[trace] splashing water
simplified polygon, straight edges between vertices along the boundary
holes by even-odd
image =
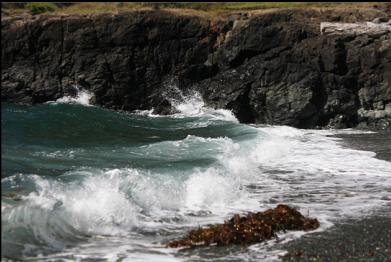
[[[179,113],[172,114],[171,117],[179,118],[190,117],[200,117],[207,118],[215,120],[220,120],[229,121],[233,122],[238,123],[238,121],[234,115],[230,110],[222,109],[214,109],[207,106],[205,104],[200,93],[194,90],[189,91],[185,95],[172,81],[167,84],[168,91],[163,95]],[[150,110],[136,110],[135,113],[141,115],[152,117],[162,117],[153,113],[153,109]]]
[[[69,104],[78,104],[86,106],[90,106],[90,100],[92,96],[92,94],[90,91],[82,89],[76,86],[73,87],[75,88],[77,93],[76,96],[65,96],[58,99],[54,102],[52,101],[47,103],[56,104],[62,103]]]

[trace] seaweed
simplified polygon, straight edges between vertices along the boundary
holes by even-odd
[[[320,225],[317,219],[305,217],[297,210],[286,205],[280,204],[275,208],[266,210],[265,212],[250,213],[244,216],[236,214],[230,219],[221,224],[210,225],[204,228],[200,228],[192,230],[182,239],[169,242],[165,246],[171,248],[216,245],[223,245],[238,244],[245,245],[257,243],[276,237],[277,231],[294,230],[303,230],[307,231],[316,229]]]

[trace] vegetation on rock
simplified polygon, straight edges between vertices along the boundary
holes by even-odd
[[[116,3],[83,2],[77,3],[43,3],[33,2],[31,3],[2,3],[2,9],[16,13],[28,10],[33,15],[52,12],[59,14],[79,14],[114,13],[133,10],[151,9],[156,10],[177,10],[199,12],[205,14],[211,13],[211,14],[235,11],[245,11],[269,9],[282,8],[328,8],[333,7],[344,8],[353,7],[357,8],[362,7],[377,7],[386,5],[386,3],[375,2],[371,3],[362,3],[356,2],[352,3],[344,2],[245,2],[195,3],[178,2],[176,3],[165,2],[157,3],[148,3],[138,2],[128,3],[124,2]]]
[[[224,222],[224,224],[210,225],[208,227],[192,230],[182,239],[169,242],[166,246],[171,248],[186,247],[214,245],[245,244],[251,244],[261,242],[275,237],[278,231],[293,230],[313,230],[319,227],[319,223],[317,219],[304,217],[299,211],[286,205],[280,204],[276,208],[267,210],[263,212],[250,213],[245,216],[235,215],[229,220]]]
[[[25,7],[30,11],[32,15],[35,15],[48,12],[52,12],[56,10],[58,7],[53,3],[48,3],[42,2],[44,3],[28,3]]]

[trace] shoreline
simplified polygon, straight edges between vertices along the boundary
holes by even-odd
[[[288,252],[279,258],[283,261],[391,261],[391,225],[391,199],[389,199],[387,204],[381,208],[370,212],[371,213],[358,218],[349,218],[336,222],[332,227],[321,232],[309,233],[300,238],[281,245],[277,245],[272,249],[280,249]],[[379,132],[377,133],[353,134],[343,134],[333,135],[333,137],[343,138],[342,145],[355,149],[376,152],[376,158],[387,161],[391,161],[391,144],[384,143],[384,140],[391,140],[391,132]],[[383,136],[379,139],[379,133]]]
[[[287,254],[281,257],[282,261],[389,261],[391,258],[391,247],[389,243],[391,243],[391,217],[387,217],[387,212],[391,212],[391,206],[378,213],[357,219],[347,219],[337,223],[331,228],[323,232],[308,234],[298,239],[277,247],[278,249],[287,250]]]

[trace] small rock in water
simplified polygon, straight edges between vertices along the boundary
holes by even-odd
[[[391,201],[391,196],[384,196],[380,199],[383,200]]]
[[[172,105],[168,100],[163,100],[154,108],[153,113],[153,114],[166,115],[168,115],[178,113],[178,112]]]
[[[241,216],[237,214],[223,224],[210,225],[205,228],[201,228],[190,231],[185,238],[169,242],[166,246],[171,248],[216,245],[243,244],[251,244],[261,242],[275,237],[277,232],[283,230],[313,230],[319,227],[318,219],[305,217],[295,209],[286,205],[280,204],[276,208],[267,210],[263,212],[250,213],[245,216]]]

